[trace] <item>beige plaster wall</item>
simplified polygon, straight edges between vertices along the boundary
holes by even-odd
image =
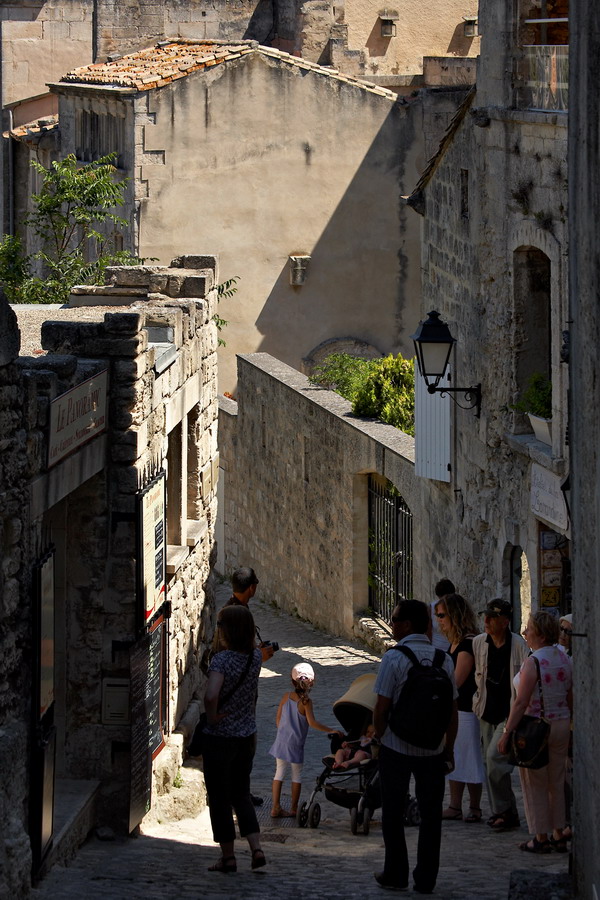
[[[223,335],[227,344],[219,359],[219,389],[230,391],[236,386],[235,353],[266,350],[297,369],[309,352],[324,341],[337,337],[358,337],[385,353],[408,350],[407,335],[415,319],[419,295],[419,223],[408,216],[400,197],[416,179],[421,140],[411,113],[385,95],[257,54],[206,75],[192,75],[181,82],[143,96],[136,104],[136,192],[140,200],[139,253],[168,261],[176,249],[191,253],[199,246],[210,246],[221,258],[221,280],[240,275],[236,297],[222,302],[219,312],[229,323]],[[305,284],[297,288],[289,284],[289,255],[309,254],[311,259]]]
[[[478,0],[435,0],[431,3],[424,3],[420,0],[406,0],[400,4],[384,4],[376,0],[345,0],[344,15],[348,28],[348,46],[349,50],[364,49],[365,59],[365,77],[372,75],[411,75],[423,73],[423,56],[441,56],[474,57],[479,54],[480,39],[464,37],[463,16],[478,16]],[[399,13],[396,37],[382,38],[379,13],[384,7]]]

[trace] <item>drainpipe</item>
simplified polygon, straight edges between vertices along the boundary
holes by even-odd
[[[14,122],[13,109],[8,109],[9,121],[8,155],[7,162],[8,171],[7,174],[8,200],[8,234],[14,235],[14,146],[13,139],[10,135],[14,127]]]

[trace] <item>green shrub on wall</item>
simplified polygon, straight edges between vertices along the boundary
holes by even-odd
[[[414,435],[414,360],[406,360],[400,355],[368,360],[353,357],[346,354],[333,354],[316,367],[310,378],[312,383],[334,390],[351,402],[353,414],[378,418],[410,435]]]

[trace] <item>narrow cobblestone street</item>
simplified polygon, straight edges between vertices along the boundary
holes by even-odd
[[[92,836],[67,868],[55,867],[33,894],[37,900],[106,900],[233,897],[308,900],[330,898],[380,898],[384,895],[373,879],[373,872],[381,869],[383,854],[379,811],[375,815],[369,835],[351,835],[348,811],[332,804],[320,793],[322,819],[318,829],[299,829],[293,820],[270,820],[270,787],[275,761],[267,754],[275,733],[275,714],[281,695],[288,689],[291,666],[301,660],[309,661],[317,672],[313,696],[316,717],[325,724],[335,725],[332,706],[358,675],[377,672],[378,658],[359,644],[339,641],[286,614],[282,614],[256,599],[250,604],[264,639],[279,641],[281,648],[263,669],[258,702],[258,748],[253,772],[252,791],[265,799],[259,816],[268,866],[253,874],[246,842],[237,843],[238,872],[233,876],[207,872],[207,868],[218,856],[218,848],[213,844],[207,810],[196,818],[144,825],[140,836],[103,842]],[[567,871],[567,855],[530,856],[519,851],[517,844],[527,836],[519,793],[523,825],[518,831],[495,835],[484,823],[489,813],[485,796],[482,824],[447,822],[443,825],[442,862],[435,895],[442,900],[507,900],[510,872],[516,869],[544,869],[554,873]],[[321,758],[329,751],[326,735],[312,730],[307,740],[303,795],[306,800],[322,767]],[[411,863],[415,856],[417,828],[406,828]],[[230,594],[224,586],[219,592],[221,603]]]

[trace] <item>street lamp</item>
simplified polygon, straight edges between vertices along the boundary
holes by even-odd
[[[411,337],[414,342],[418,367],[429,393],[433,394],[437,392],[442,396],[448,394],[461,409],[473,409],[476,417],[480,417],[481,401],[481,384],[467,388],[439,386],[440,382],[446,373],[451,353],[456,340],[452,336],[447,325],[440,320],[440,314],[436,311],[430,311],[427,320],[420,322],[416,332]],[[464,406],[452,395],[456,393],[462,393],[466,402],[471,405]]]

